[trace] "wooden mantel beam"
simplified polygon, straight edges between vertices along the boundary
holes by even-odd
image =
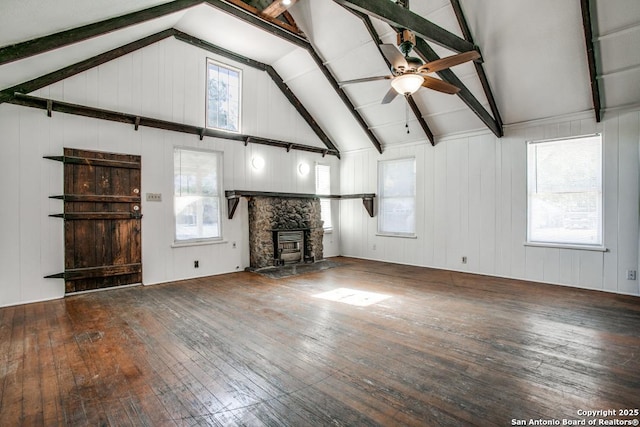
[[[416,14],[405,8],[388,0],[333,0],[340,4],[377,18],[396,28],[402,28],[410,30],[418,36],[456,52],[464,52],[474,50],[475,46],[471,43],[444,29],[434,24],[421,16]]]

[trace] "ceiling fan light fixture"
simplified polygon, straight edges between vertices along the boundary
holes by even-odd
[[[415,93],[422,85],[424,81],[423,75],[415,74],[403,74],[392,79],[391,85],[395,91],[402,95]]]

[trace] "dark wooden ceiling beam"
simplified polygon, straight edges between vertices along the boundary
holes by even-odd
[[[203,0],[178,0],[121,16],[90,24],[27,41],[6,46],[0,48],[0,65],[30,57],[114,31],[180,11],[201,3]]]
[[[240,63],[266,72],[274,81],[277,86],[305,120],[328,149],[340,153],[335,145],[320,127],[315,120],[271,66],[251,59],[214,45],[177,30],[170,29],[128,44],[91,58],[7,89],[0,92],[0,103],[12,101],[16,93],[26,94],[57,82],[115,59],[168,37],[173,36],[178,40],[206,50],[213,53],[221,55]]]
[[[597,71],[593,38],[592,16],[590,4],[590,0],[581,0],[581,8],[585,41],[588,65],[590,76],[590,80],[592,99],[595,116],[597,122],[601,122],[601,107],[599,83],[597,77]]]
[[[308,52],[334,90],[358,123],[378,152],[382,153],[382,147],[377,138],[369,128],[364,119],[357,110],[346,94],[342,89],[333,75],[315,49],[308,40],[302,38],[281,28],[268,25],[263,19],[251,13],[247,13],[246,9],[238,9],[221,0],[207,0],[207,2],[213,6],[220,8],[230,13],[239,18],[275,35],[287,40],[308,51]]]
[[[471,43],[444,29],[434,24],[421,16],[416,14],[405,8],[388,0],[333,0],[336,2],[343,5],[379,19],[396,28],[402,28],[410,30],[420,37],[457,52],[464,52],[474,50],[475,46]]]
[[[339,155],[333,150],[289,142],[243,134],[237,134],[157,119],[81,105],[21,94],[17,94],[9,103],[22,106],[46,110],[50,108],[54,111],[69,114],[132,125],[132,129],[140,126],[195,135],[201,138],[205,136],[223,139],[240,141],[246,144],[251,143],[276,147],[310,152],[325,155]]]
[[[381,56],[389,68],[392,68],[392,64],[388,60],[381,50],[380,46],[382,42],[369,16],[361,12],[345,7],[348,10],[361,19],[375,44]],[[435,138],[414,99],[412,95],[410,95],[405,97],[412,111],[432,146],[435,146]]]
[[[482,62],[478,61],[474,61],[474,65],[489,104],[493,116],[498,126],[502,129],[503,123],[495,99],[487,78]],[[473,36],[472,35],[466,19],[461,7],[459,0],[450,0],[458,22],[463,33],[464,38],[471,43],[474,44]]]
[[[15,45],[0,48],[0,65],[32,56],[105,34],[122,28],[140,23],[204,3],[230,14],[271,34],[307,50],[340,98],[379,152],[382,152],[381,145],[362,117],[351,102],[308,40],[302,35],[291,30],[277,20],[270,21],[248,10],[248,5],[240,0],[177,0],[167,4],[147,9],[74,29],[61,32]],[[51,73],[32,81],[0,92],[0,103],[4,102],[12,97],[14,92],[31,92],[61,79]],[[55,72],[70,76],[73,68],[86,63],[82,62]],[[246,6],[241,8],[239,4]],[[89,65],[87,69],[93,67]]]
[[[218,55],[223,56],[234,61],[242,64],[262,71],[266,71],[267,65],[263,63],[244,56],[218,46],[178,30],[174,30],[174,37],[180,41]]]
[[[236,17],[245,22],[255,26],[269,33],[296,45],[306,49],[310,46],[308,40],[301,34],[295,31],[293,26],[288,26],[283,22],[276,19],[268,19],[260,14],[259,10],[245,3],[241,0],[204,0],[204,2],[211,6],[228,13]]]
[[[298,35],[277,26],[272,25],[259,16],[252,13],[243,8],[236,7],[223,0],[205,0],[211,5],[232,14],[240,19],[307,50],[310,55],[331,86],[370,140],[378,152],[382,153],[382,145],[370,129],[365,121],[341,87],[318,53],[308,40]]]
[[[437,72],[438,76],[443,80],[461,89],[457,94],[461,99],[497,137],[503,137],[503,131],[502,126],[499,126],[497,122],[488,112],[456,75],[449,68],[441,71]],[[434,61],[441,58],[437,54],[426,41],[416,36],[416,46],[413,51],[426,62]]]
[[[256,8],[248,4],[241,0],[225,0],[226,2],[234,5],[250,13],[260,17],[268,21],[273,24],[281,27],[291,32],[296,34],[300,34],[300,31],[297,25],[293,25],[287,22],[281,21],[271,16],[265,14],[260,11]],[[209,2],[210,4],[215,3],[213,2]]]
[[[233,60],[240,63],[266,72],[300,115],[307,123],[322,142],[329,149],[339,153],[338,149],[298,98],[295,95],[281,77],[272,66],[260,62],[243,56],[227,50],[177,30],[175,30],[175,38],[181,41]]]
[[[427,137],[432,146],[435,146],[435,139],[433,134],[422,115],[422,113],[416,103],[412,95],[407,95],[406,99],[412,111],[416,117],[420,126]]]
[[[12,99],[16,93],[30,93],[37,90],[95,67],[118,58],[154,43],[174,35],[176,30],[169,29],[144,38],[122,46],[88,59],[47,74],[4,90],[0,91],[0,104],[8,101]]]

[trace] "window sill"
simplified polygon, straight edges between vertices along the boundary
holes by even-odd
[[[381,233],[376,233],[376,236],[383,237],[405,238],[408,239],[417,239],[417,235],[413,234],[401,234]]]
[[[209,240],[203,241],[205,240],[201,241],[197,241],[179,242],[175,242],[171,244],[171,248],[179,248],[195,246],[217,245],[218,244],[226,244],[229,242],[225,240]]]
[[[587,245],[565,244],[557,243],[535,242],[524,242],[524,246],[536,247],[565,249],[578,250],[592,251],[603,252],[608,252],[607,248],[603,246],[599,246],[595,245],[591,246]]]

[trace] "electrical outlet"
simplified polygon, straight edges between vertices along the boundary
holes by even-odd
[[[636,270],[627,270],[627,280],[636,280]]]
[[[462,256],[461,260],[462,264],[467,264],[467,258],[466,256]]]
[[[151,202],[161,202],[162,200],[162,194],[160,193],[146,193],[146,201]]]
[[[199,268],[199,260],[194,260],[194,268]]]

